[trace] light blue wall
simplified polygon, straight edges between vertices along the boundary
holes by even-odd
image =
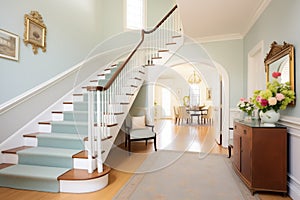
[[[102,0],[104,10],[103,8],[101,16],[101,21],[103,26],[102,33],[103,38],[107,38],[113,35],[118,34],[124,31],[124,23],[125,21],[124,16],[125,8],[124,10],[125,0]]]
[[[243,75],[245,71],[243,67],[243,40],[236,39],[238,40],[232,40],[212,42],[202,44],[203,47],[207,52],[211,59],[220,64],[227,71],[230,81],[229,85],[230,89],[230,94],[225,94],[230,96],[230,107],[235,108],[237,103],[241,97],[245,96],[245,93],[243,93],[244,84],[248,83],[244,79]]]
[[[124,7],[125,0],[46,0],[42,1],[34,0],[21,1],[13,0],[0,0],[1,5],[0,10],[0,28],[16,34],[20,36],[20,57],[19,62],[0,58],[0,104],[1,104],[29,90],[74,66],[85,58],[91,50],[95,46],[107,38],[124,31]],[[26,47],[23,42],[24,24],[24,14],[28,14],[33,10],[38,11],[42,16],[47,29],[47,50],[44,54],[40,49],[38,54],[34,55],[30,45]],[[147,8],[149,6],[148,25],[162,18],[164,14],[168,12],[171,7],[175,5],[174,1],[168,0],[162,2],[157,0],[148,0]]]
[[[176,4],[175,0],[162,0],[164,1],[158,0],[147,0],[147,27],[151,28],[150,29],[154,27]]]
[[[295,46],[295,80],[299,79],[300,75],[300,71],[297,62],[300,57],[300,39],[299,35],[300,31],[299,21],[300,17],[300,0],[272,0],[268,7],[256,23],[248,33],[244,39],[244,66],[246,70],[248,60],[247,59],[247,55],[250,50],[258,43],[262,40],[264,41],[264,45],[265,55],[269,52],[271,43],[275,41],[281,45],[284,41],[290,43]],[[295,107],[282,111],[282,114],[296,117],[300,117],[300,106],[297,102]],[[300,94],[300,87],[296,87],[296,94]],[[245,70],[245,74],[248,72]]]
[[[98,34],[100,24],[98,23],[99,13],[97,13],[97,6],[100,6],[99,0],[53,0],[28,0],[24,1],[12,0],[1,0],[0,15],[0,28],[16,34],[20,36],[20,58],[18,62],[0,58],[0,104],[23,93],[28,90],[48,80],[78,63],[84,58],[101,37],[101,34]],[[30,45],[26,47],[23,42],[24,24],[24,14],[27,14],[34,10],[38,11],[42,16],[47,29],[47,50],[44,54],[40,49],[38,54],[34,55]]]

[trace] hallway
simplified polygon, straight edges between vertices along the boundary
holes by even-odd
[[[132,155],[128,157],[128,152],[124,150],[124,145],[122,144],[118,147],[111,150],[107,160],[109,162],[112,156],[117,160],[119,165],[115,168],[113,165],[109,178],[109,185],[102,190],[96,192],[83,194],[53,193],[40,192],[34,191],[18,190],[6,188],[0,188],[0,199],[11,200],[20,200],[18,199],[27,200],[37,199],[48,200],[52,199],[59,200],[80,200],[84,199],[95,200],[111,200],[115,195],[131,177],[133,175],[129,171],[135,170],[143,161],[147,156],[147,154],[153,152],[153,146],[150,141],[146,147],[144,142],[137,142],[132,144]],[[157,144],[158,150],[165,150],[188,151],[211,153],[216,153],[227,154],[227,149],[223,148],[219,145],[217,145],[211,131],[211,125],[198,125],[194,124],[190,125],[185,124],[179,125],[175,125],[173,120],[161,120],[156,123],[157,139]],[[290,200],[290,197],[283,197],[279,194],[272,194],[264,193],[259,195],[260,199],[265,200]],[[118,156],[115,157],[115,152],[118,152]]]

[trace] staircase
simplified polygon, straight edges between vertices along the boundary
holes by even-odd
[[[168,30],[162,25],[173,13],[178,6],[175,6],[152,31],[142,31],[142,38],[140,42],[137,46],[130,54],[111,62],[104,70],[98,73],[88,81],[89,85],[81,85],[81,91],[73,94],[73,101],[65,101],[63,104],[63,110],[58,110],[52,111],[52,119],[48,121],[42,121],[38,123],[38,130],[33,133],[24,134],[24,146],[10,149],[2,151],[5,163],[0,164],[0,186],[20,189],[44,191],[47,192],[59,192],[82,193],[95,191],[104,188],[108,183],[109,167],[103,164],[117,136],[129,110],[139,90],[147,77],[147,68],[156,65],[162,64],[168,60],[173,53],[169,53],[170,45],[176,44],[175,40],[180,37],[173,33],[177,30]],[[174,29],[178,29],[178,25],[174,25]]]

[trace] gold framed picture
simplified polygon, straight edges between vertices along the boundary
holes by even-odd
[[[17,61],[19,60],[19,36],[1,29],[0,30],[0,57],[9,59]]]
[[[25,14],[24,19],[25,19],[24,26],[25,24],[24,41],[25,45],[31,44],[34,54],[37,54],[38,50],[38,48],[41,48],[44,53],[46,50],[46,27],[43,22],[41,15],[36,11],[31,11],[31,13],[29,15]]]
[[[211,100],[212,96],[212,93],[210,88],[206,88],[206,100]]]

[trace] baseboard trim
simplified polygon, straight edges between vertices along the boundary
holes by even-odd
[[[289,196],[293,199],[300,199],[300,184],[299,180],[296,179],[296,178],[289,174],[288,189],[289,187]]]

